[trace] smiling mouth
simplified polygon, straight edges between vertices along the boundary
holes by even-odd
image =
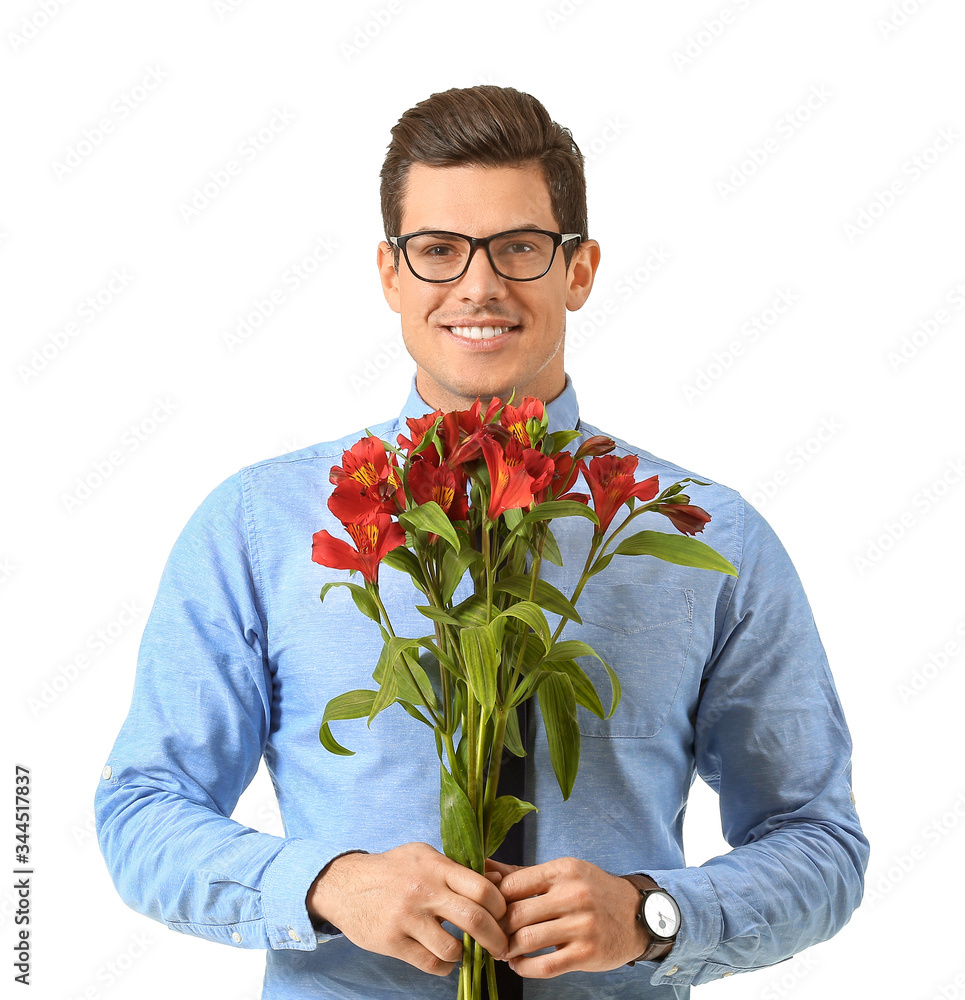
[[[507,333],[517,328],[513,326],[502,326],[498,327],[484,326],[449,326],[445,328],[454,335],[462,339],[478,341],[481,340],[490,340]]]

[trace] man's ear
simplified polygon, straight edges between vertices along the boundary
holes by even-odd
[[[571,259],[567,272],[566,308],[571,311],[580,309],[589,296],[600,259],[600,246],[596,240],[586,240],[579,245]]]
[[[397,251],[387,241],[383,241],[378,245],[377,256],[377,263],[384,296],[391,309],[397,313],[401,313],[401,308],[398,270],[395,265],[395,255]]]

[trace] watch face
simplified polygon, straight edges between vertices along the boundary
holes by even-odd
[[[662,938],[672,938],[677,933],[680,923],[679,911],[675,902],[667,893],[655,891],[648,894],[644,902],[643,913],[645,921],[652,934]]]

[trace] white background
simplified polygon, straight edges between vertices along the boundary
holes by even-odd
[[[412,371],[377,283],[378,173],[392,126],[405,109],[437,90],[489,81],[534,92],[589,155],[590,232],[604,247],[597,286],[585,310],[570,317],[568,363],[587,419],[649,450],[742,490],[773,524],[800,568],[855,738],[855,794],[873,849],[865,902],[839,937],[784,965],[699,989],[708,996],[824,998],[894,990],[909,998],[965,995],[962,910],[965,785],[958,725],[964,688],[962,350],[965,204],[965,9],[954,0],[884,0],[634,4],[601,0],[459,4],[438,0],[230,1],[6,0],[0,13],[3,516],[0,522],[0,599],[5,647],[4,769],[10,789],[2,864],[13,871],[13,765],[29,765],[33,783],[32,995],[43,1000],[216,995],[224,1000],[257,998],[264,956],[182,937],[127,909],[114,893],[93,836],[92,793],[130,699],[137,645],[167,552],[189,515],[214,485],[249,462],[356,430],[399,411]],[[687,822],[690,864],[723,850],[712,793],[698,784]],[[244,823],[279,831],[271,789],[260,774],[236,812]],[[275,289],[286,298],[248,337],[233,345],[225,337]],[[13,892],[0,887],[4,976],[12,980]],[[294,291],[282,276],[306,257],[313,273]],[[338,248],[320,265],[309,256],[319,239]],[[782,316],[764,312],[780,294],[795,301]],[[222,189],[215,180],[233,158],[242,167]]]

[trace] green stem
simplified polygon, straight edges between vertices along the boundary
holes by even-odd
[[[601,536],[594,534],[586,561],[577,585],[570,599],[571,603],[575,605],[589,577],[589,573],[595,560],[595,556],[602,541]],[[562,617],[552,637],[551,644],[556,642],[563,630],[568,619]]]
[[[387,612],[382,602],[380,595],[379,587],[377,583],[366,583],[367,589],[374,599],[385,624],[385,626],[391,637],[395,637],[395,633],[392,626]]]
[[[501,709],[497,714],[494,730],[493,741],[490,759],[490,765],[486,781],[485,796],[483,807],[483,821],[480,831],[485,855],[493,810],[497,792],[509,712]]]

